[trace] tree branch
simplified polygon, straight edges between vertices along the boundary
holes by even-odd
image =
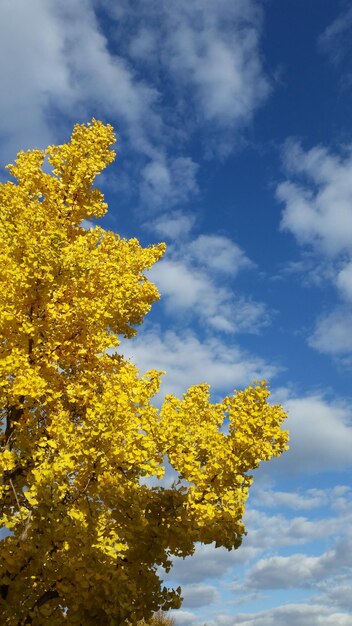
[[[39,608],[51,600],[59,597],[59,592],[55,589],[49,589],[40,596],[30,610],[32,612],[35,608]],[[20,620],[18,623],[18,626],[25,626],[33,623],[32,617],[29,612],[24,619],[24,621]],[[56,584],[55,582],[53,586]]]

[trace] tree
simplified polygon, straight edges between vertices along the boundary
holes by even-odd
[[[150,402],[159,388],[161,373],[153,370],[141,377],[135,366],[116,351],[120,336],[131,338],[158,295],[157,289],[143,274],[164,254],[164,244],[143,248],[136,239],[126,240],[97,226],[84,230],[81,220],[103,216],[107,208],[102,193],[92,186],[95,177],[114,159],[112,127],[95,120],[87,125],[76,125],[70,143],[21,153],[14,164],[7,167],[14,180],[1,184],[0,313],[0,406],[2,426],[0,446],[1,504],[0,610],[3,624],[99,625],[136,623],[154,612],[180,606],[180,591],[163,588],[156,567],[171,568],[171,557],[192,555],[195,542],[214,542],[229,549],[238,548],[245,530],[242,519],[251,480],[249,471],[287,448],[287,433],[279,427],[286,416],[281,406],[269,406],[267,385],[261,382],[215,404],[210,401],[209,387],[204,384],[190,388],[181,399],[167,395],[160,411]],[[166,458],[179,476],[171,487],[149,487],[145,477],[163,477]],[[221,428],[228,419],[228,433]]]

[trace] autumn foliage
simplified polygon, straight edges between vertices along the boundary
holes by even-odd
[[[38,626],[134,624],[159,610],[180,606],[180,591],[163,588],[156,567],[170,568],[172,556],[191,556],[196,542],[214,542],[229,549],[238,548],[245,530],[242,519],[252,477],[248,473],[262,461],[278,455],[287,447],[287,433],[280,428],[285,416],[282,407],[268,405],[268,389],[263,382],[215,403],[210,402],[209,387],[204,384],[190,388],[182,399],[167,395],[160,411],[150,402],[159,389],[161,372],[151,371],[141,377],[135,366],[118,353],[119,337],[131,337],[160,294],[144,273],[164,254],[164,244],[143,248],[136,239],[126,240],[99,227],[82,228],[82,219],[103,217],[107,209],[102,193],[91,185],[96,177],[113,159],[114,129],[95,120],[90,125],[76,125],[70,143],[19,154],[15,164],[8,167],[13,180],[0,185],[0,419],[0,493],[1,507],[0,606],[1,624]],[[178,476],[171,487],[150,487],[146,477],[163,478],[166,459]]]

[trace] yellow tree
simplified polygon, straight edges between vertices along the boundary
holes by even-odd
[[[136,239],[126,240],[99,227],[82,228],[82,219],[102,217],[107,209],[102,193],[92,186],[95,177],[114,159],[112,127],[95,120],[90,125],[77,125],[68,144],[20,153],[15,164],[7,167],[14,180],[0,185],[0,358],[0,446],[1,506],[0,610],[1,624],[66,625],[127,624],[150,618],[152,612],[180,606],[180,590],[164,589],[156,571],[159,565],[168,570],[173,556],[192,555],[195,542],[214,542],[229,549],[238,548],[245,530],[242,519],[251,479],[249,471],[287,448],[287,433],[280,428],[285,415],[281,406],[269,406],[267,385],[259,383],[216,404],[211,403],[207,384],[191,387],[181,399],[167,395],[160,411],[150,402],[158,390],[161,372],[151,371],[141,377],[135,366],[116,352],[121,336],[131,338],[158,295],[157,289],[143,274],[164,254],[164,244],[143,248]],[[149,487],[145,477],[163,478],[166,458],[178,476],[172,487]],[[46,158],[52,169],[42,167]]]

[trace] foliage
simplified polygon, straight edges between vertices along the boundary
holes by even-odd
[[[247,472],[286,449],[287,433],[279,428],[286,415],[281,407],[268,405],[269,392],[263,382],[214,404],[210,402],[209,387],[204,384],[190,388],[181,400],[167,395],[160,411],[150,401],[159,389],[161,372],[151,371],[141,377],[135,366],[116,352],[120,336],[132,337],[158,295],[157,289],[143,274],[164,254],[164,244],[143,248],[136,239],[126,240],[97,226],[84,230],[81,220],[103,216],[107,208],[102,193],[92,186],[95,177],[113,160],[114,129],[95,120],[90,125],[76,125],[70,143],[19,154],[15,164],[7,167],[15,180],[1,185],[0,247],[0,406],[2,427],[0,438],[1,511],[0,608],[3,624],[63,625],[74,625],[135,623],[156,611],[180,606],[180,590],[165,590],[157,574],[157,567],[171,568],[171,557],[192,555],[195,542],[214,542],[229,549],[238,548],[245,530],[242,519],[251,479]],[[148,487],[147,477],[163,478],[166,458],[179,477],[171,487]],[[52,169],[42,167],[46,158]],[[221,427],[228,420],[228,433]]]

